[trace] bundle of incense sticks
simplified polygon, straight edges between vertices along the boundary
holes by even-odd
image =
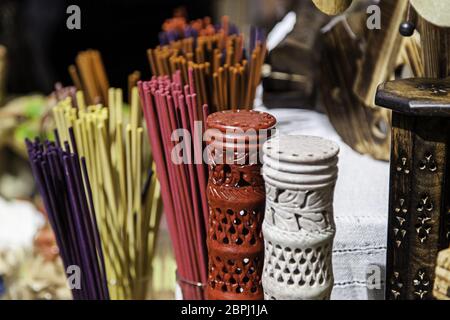
[[[266,50],[264,35],[255,28],[251,29],[250,45],[248,57],[244,45],[244,36],[237,32],[237,28],[231,28],[226,17],[220,26],[203,25],[198,30],[190,26],[183,29],[175,28],[163,33],[161,45],[147,52],[152,74],[158,76],[174,74],[177,70],[181,71],[182,84],[189,84],[197,93],[197,105],[207,104],[211,106],[211,112],[232,109],[252,109],[256,90],[261,78],[261,68],[265,58]]]
[[[79,90],[83,90],[85,93],[85,98],[88,104],[94,104],[101,103],[108,104],[108,95],[109,83],[101,56],[99,51],[90,49],[77,54],[76,61],[76,65],[70,65],[68,69],[71,78],[75,87]]]
[[[179,281],[183,294],[184,299],[204,299],[203,287],[207,280],[206,235],[206,228],[208,221],[208,209],[205,191],[206,187],[207,174],[205,166],[202,160],[202,123],[208,114],[208,105],[199,106],[193,88],[188,85],[183,86],[180,71],[174,73],[173,80],[167,76],[155,77],[150,81],[138,83],[142,106],[148,129],[148,133],[161,186],[161,195],[164,203],[165,213],[177,263]],[[184,149],[182,163],[175,160],[172,153],[181,142]],[[184,129],[191,135],[181,135],[173,130]]]
[[[152,272],[152,260],[154,255],[157,234],[161,213],[160,188],[152,167],[152,161],[148,145],[144,141],[141,112],[139,105],[138,91],[136,87],[132,90],[131,107],[128,123],[125,119],[122,90],[112,88],[108,90],[109,107],[98,105],[85,106],[83,92],[77,92],[77,108],[74,107],[70,98],[61,101],[53,110],[58,132],[62,140],[66,140],[72,127],[79,155],[86,158],[87,170],[89,174],[94,206],[96,211],[103,248],[110,292],[113,299],[145,299]]]
[[[198,19],[188,22],[185,17],[175,17],[166,20],[162,26],[162,31],[159,35],[159,40],[161,45],[166,45],[174,41],[198,37],[199,36],[214,35],[217,30],[222,30],[226,34],[238,34],[239,32],[237,26],[229,22],[229,16],[222,16],[222,25],[214,26],[210,17],[206,17],[202,19]]]
[[[141,75],[140,71],[133,71],[128,77],[128,102],[131,106],[132,100],[132,94],[133,88],[137,86],[137,82],[141,79]]]
[[[105,300],[109,298],[103,253],[97,226],[92,194],[89,187],[89,181],[85,159],[78,156],[73,130],[70,134],[72,149],[66,141],[63,149],[57,138],[57,144],[48,141],[41,143],[37,138],[35,142],[26,141],[31,167],[40,193],[44,201],[49,220],[54,231],[64,265],[71,278],[70,283],[74,300],[87,299]]]

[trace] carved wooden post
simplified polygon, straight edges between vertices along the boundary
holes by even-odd
[[[206,133],[209,141],[209,179],[207,189],[207,194],[210,213],[208,236],[209,275],[206,293],[208,299],[237,300],[258,300],[263,299],[263,293],[261,285],[261,276],[263,264],[263,241],[261,229],[264,214],[265,202],[264,182],[260,173],[261,167],[260,160],[260,148],[270,134],[270,130],[275,126],[276,121],[274,117],[262,112],[241,110],[220,112],[210,115],[207,120],[208,129]]]
[[[269,140],[264,146],[264,161],[263,174],[266,185],[266,212],[263,225],[263,232],[265,243],[265,261],[262,281],[266,299],[288,300],[299,299],[329,299],[333,286],[332,251],[335,228],[333,217],[333,195],[338,171],[337,167],[339,147],[334,143],[318,137],[300,136],[283,136]]]
[[[376,98],[376,104],[393,110],[389,212],[386,287],[386,298],[391,299],[431,299],[437,254],[441,250],[449,247],[450,227],[450,195],[449,191],[450,175],[449,143],[450,137],[450,79],[445,80],[429,79],[407,79],[388,82],[380,86]]]
[[[410,80],[400,80],[386,83],[379,88],[376,99],[377,104],[393,110],[392,125],[390,203],[387,260],[386,299],[432,299],[432,287],[435,276],[435,267],[438,251],[448,247],[450,235],[450,203],[449,193],[444,191],[449,187],[450,177],[449,168],[450,110],[449,79],[439,80],[417,78]],[[405,36],[411,36],[416,28],[421,36],[423,69],[426,77],[445,78],[450,74],[450,45],[448,40],[450,35],[450,1],[430,0],[411,0],[406,22],[401,24],[400,33]]]

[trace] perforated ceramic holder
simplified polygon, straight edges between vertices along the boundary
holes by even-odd
[[[261,164],[259,160],[260,146],[265,140],[260,134],[261,130],[271,130],[275,125],[276,121],[273,116],[262,112],[241,110],[234,112],[220,112],[210,115],[207,122],[208,128],[216,129],[234,143],[221,143],[217,137],[208,145],[213,147],[215,158],[225,158],[221,156],[231,150],[231,158],[225,163],[218,163],[212,158],[209,165],[209,177],[207,189],[207,195],[210,214],[207,245],[208,244],[209,267],[208,282],[206,293],[207,299],[232,300],[262,300],[264,296],[261,284],[261,277],[263,261],[264,244],[261,231],[265,201],[264,182],[261,175]],[[233,129],[238,129],[248,132],[249,129],[254,129],[256,133],[249,136],[244,134],[241,139],[233,133]],[[256,162],[250,162],[250,149],[247,142],[256,143]],[[238,164],[237,161],[243,159],[244,163]],[[238,145],[243,143],[243,149]]]
[[[335,228],[333,217],[333,195],[338,172],[337,168],[339,147],[335,143],[318,137],[302,136],[280,136],[266,142],[263,147],[264,157],[263,175],[266,189],[266,210],[262,228],[265,244],[265,256],[262,280],[265,299],[292,300],[329,299],[333,287],[332,251]]]

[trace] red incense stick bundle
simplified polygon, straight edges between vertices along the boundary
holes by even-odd
[[[138,83],[143,111],[146,121],[156,167],[159,177],[166,216],[173,245],[178,268],[179,283],[183,292],[184,299],[204,299],[203,287],[207,280],[206,229],[208,218],[208,212],[205,192],[206,188],[207,172],[202,160],[202,145],[201,138],[203,133],[202,124],[208,110],[208,106],[198,106],[193,88],[188,85],[182,86],[181,76],[179,71],[172,76],[155,77],[150,81]]]

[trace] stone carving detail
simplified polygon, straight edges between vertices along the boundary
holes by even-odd
[[[210,278],[208,283],[213,290],[217,289],[225,294],[229,293],[232,294],[242,294],[248,293],[255,294],[261,291],[261,289],[258,285],[258,281],[255,281],[255,275],[257,280],[260,278],[257,274],[257,270],[261,269],[260,266],[262,262],[259,257],[249,258],[245,258],[241,260],[229,259],[224,261],[223,257],[215,256],[209,261],[210,267],[209,265]]]
[[[298,248],[292,249],[289,247],[282,247],[279,245],[273,245],[271,241],[266,241],[265,250],[266,257],[265,262],[264,275],[268,275],[272,280],[288,287],[295,287],[293,286],[306,287],[323,286],[325,283],[330,281],[332,276],[332,271],[329,267],[329,261],[331,261],[331,251],[327,243],[323,248],[319,246],[314,249],[308,248],[303,250]],[[271,299],[276,299],[274,294]]]
[[[327,211],[322,209],[326,206],[323,202],[325,198],[323,195],[334,191],[329,190],[304,191],[281,189],[266,184],[266,196],[267,194],[266,204],[269,212],[267,214],[270,218],[272,224],[282,229],[292,231],[300,231],[302,228],[309,232],[315,232],[326,229],[330,226]],[[307,207],[312,211],[301,211]],[[278,206],[278,211],[273,208]],[[293,210],[296,213],[292,214]]]
[[[266,185],[266,212],[263,224],[263,232],[265,243],[264,271],[262,277],[265,299],[329,299],[333,285],[332,256],[332,248],[335,231],[333,216],[333,196],[337,173],[337,155],[340,149],[334,143],[317,137],[297,136],[281,136],[268,141],[264,146],[264,159],[263,174]]]
[[[218,207],[214,209],[210,208],[210,217],[211,223],[209,233],[209,239],[212,241],[216,241],[223,244],[230,244],[241,245],[245,242],[251,245],[255,244],[261,233],[262,218],[264,213],[264,208],[253,208],[250,210],[242,209],[236,212],[235,210],[231,209],[224,210]],[[226,200],[226,197],[221,199]]]
[[[235,187],[256,186],[261,185],[264,183],[257,166],[249,165],[240,165],[218,164],[212,164],[211,167],[211,182],[216,185],[222,185]]]

